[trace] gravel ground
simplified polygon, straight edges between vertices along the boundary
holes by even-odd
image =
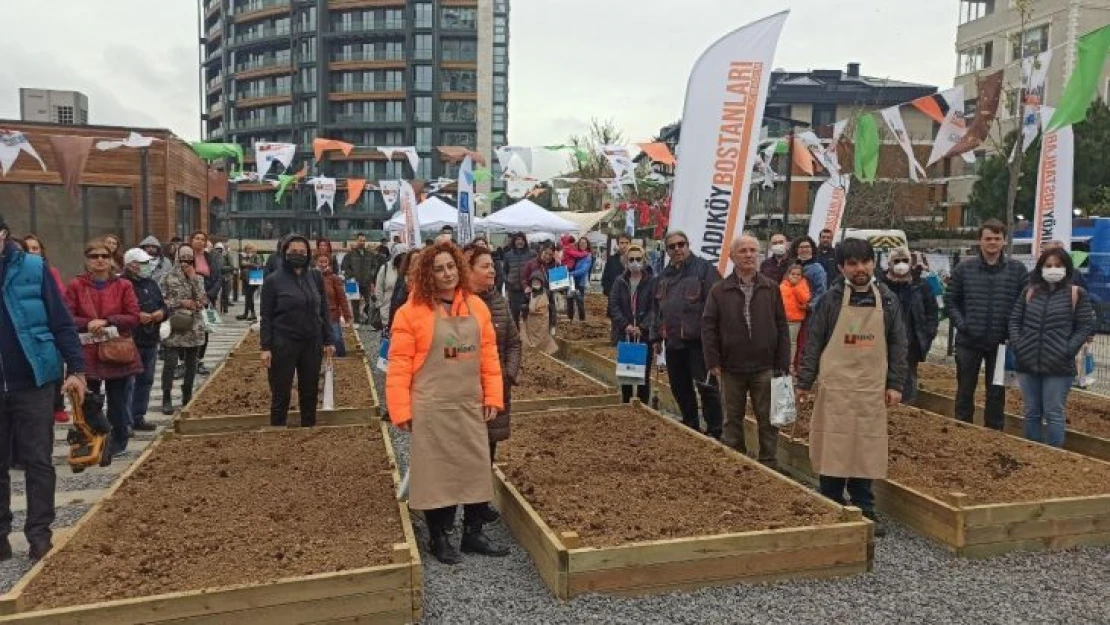
[[[513,548],[510,556],[501,560],[467,556],[459,567],[442,566],[424,551],[424,623],[712,623],[727,622],[800,624],[837,622],[859,624],[924,623],[1012,624],[1017,623],[1110,624],[1110,548],[1016,554],[980,561],[957,559],[940,547],[890,521],[888,535],[878,540],[873,573],[832,581],[797,581],[706,589],[696,592],[625,598],[591,595],[564,602],[557,601],[541,582],[527,553],[517,545],[501,522],[487,528],[490,537]],[[394,430],[393,439],[400,463],[407,463],[408,435]],[[371,333],[362,334],[369,354],[377,352],[377,337]],[[415,518],[423,551],[426,546],[422,519]],[[380,376],[374,376],[380,394],[383,386]]]
[[[8,561],[0,562],[0,593],[7,593],[32,566],[25,552],[16,554],[14,558]],[[57,508],[55,522],[51,525],[55,531],[75,524],[92,506],[86,505],[71,505]],[[25,516],[25,511],[14,512],[12,524],[13,533],[22,533]]]

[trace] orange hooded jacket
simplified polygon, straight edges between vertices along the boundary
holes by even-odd
[[[386,387],[387,403],[392,424],[400,425],[412,420],[412,386],[415,375],[424,364],[431,348],[438,312],[431,306],[416,303],[411,297],[396,313],[391,330]],[[503,382],[495,332],[490,311],[483,301],[475,295],[468,295],[464,297],[461,291],[456,291],[451,315],[462,316],[472,315],[476,317],[480,328],[480,382],[482,386],[483,405],[504,409]]]

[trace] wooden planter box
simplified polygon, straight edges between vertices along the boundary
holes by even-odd
[[[1110,545],[1110,495],[1048,499],[1032,502],[983,504],[973,504],[965,494],[953,492],[945,502],[896,481],[887,479],[873,481],[877,509],[917,532],[941,544],[958,557],[983,558],[1020,550],[1063,549],[1091,545]],[[793,477],[810,484],[816,484],[817,478],[810,464],[808,438],[791,438],[784,432],[779,436],[778,465]]]
[[[1063,449],[1106,461],[1110,461],[1110,439],[1103,438],[1069,429],[1067,429]],[[955,418],[955,398],[944,394],[919,389],[917,398],[914,405],[922,409],[951,418]],[[1004,418],[1004,432],[1020,438],[1024,437],[1024,420],[1022,416],[1005,413]],[[984,416],[984,407],[977,404],[975,408],[975,422],[982,425]],[[1072,389],[1070,394],[1084,394],[1082,390]],[[1110,398],[1104,400],[1110,402]]]
[[[598,392],[587,395],[546,398],[519,398],[514,394],[512,401],[512,409],[514,413],[596,407],[619,405],[621,400],[619,393],[615,388],[567,365],[556,358],[538,351],[529,351],[525,358],[542,358],[559,367],[598,386]]]
[[[243,359],[227,359],[213,373],[210,379],[186,407],[179,411],[174,420],[174,430],[179,434],[208,434],[256,429],[270,426],[270,412],[229,415],[201,415],[196,413],[195,402],[207,393],[215,392],[212,382],[223,376],[235,375],[234,368],[241,366],[261,366],[261,364],[245,363]],[[371,397],[370,405],[355,407],[340,407],[334,410],[326,411],[321,408],[317,412],[317,426],[357,425],[369,425],[379,416],[379,403],[369,366],[365,359],[358,358],[366,373],[366,385]],[[287,423],[291,426],[298,426],[300,422],[300,413],[295,406],[290,406]]]
[[[641,542],[602,548],[582,547],[576,532],[556,534],[500,469],[495,467],[495,497],[502,517],[519,544],[529,552],[545,585],[562,600],[594,592],[623,595],[650,594],[727,584],[799,578],[829,578],[869,572],[873,558],[873,527],[856,508],[840,508],[840,521],[835,524]],[[737,462],[749,464],[779,480],[783,488],[809,490],[729,449]],[[699,437],[707,445],[719,444],[634,401],[634,405],[689,436]]]
[[[398,512],[406,541],[394,545],[393,563],[346,571],[288,578],[271,582],[171,593],[29,612],[23,609],[23,591],[53,556],[64,550],[67,544],[97,512],[113,498],[127,496],[118,491],[131,475],[156,452],[160,442],[176,435],[168,434],[151,445],[79,522],[61,537],[53,551],[26,574],[14,588],[0,599],[0,623],[110,625],[161,623],[232,623],[244,625],[269,625],[311,623],[412,623],[422,616],[423,583],[420,556],[406,503],[398,503]],[[391,466],[394,488],[400,484],[400,477],[387,428],[383,423],[380,427]]]
[[[241,339],[240,339],[228,354],[228,358],[249,358],[258,359],[260,356],[260,350],[253,346],[247,347],[247,342],[252,340],[252,335],[257,334],[256,330],[252,329],[248,329]],[[346,344],[346,351],[347,357],[360,356],[365,356],[365,349],[360,336],[356,329],[353,333],[353,341]]]

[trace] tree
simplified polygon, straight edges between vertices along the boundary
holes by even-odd
[[[603,145],[622,145],[626,142],[624,133],[618,129],[612,120],[602,121],[592,118],[586,133],[582,135],[572,135],[568,141],[576,153],[570,157],[571,176],[584,179],[573,185],[569,201],[573,205],[582,207],[587,211],[597,211],[602,209],[607,191],[604,186],[598,183],[599,178],[612,178],[614,174],[606,158],[599,148]],[[580,154],[585,156],[579,159]]]
[[[969,202],[968,208],[979,222],[995,218],[1006,224],[1009,215],[1014,214],[1031,217],[1035,201],[1034,197],[1040,153],[1040,139],[1035,140],[1020,162],[1021,167],[1019,180],[1025,183],[1020,185],[1013,183],[1011,172],[1015,162],[1009,158],[1020,136],[1020,131],[1009,132],[998,149],[998,153],[985,159],[979,170],[979,179],[975,182]],[[1012,196],[1013,204],[1009,203]]]

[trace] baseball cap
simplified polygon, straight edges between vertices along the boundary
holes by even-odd
[[[127,264],[134,262],[142,263],[146,263],[154,259],[146,252],[139,248],[132,248],[127,251],[124,256],[124,263]]]

